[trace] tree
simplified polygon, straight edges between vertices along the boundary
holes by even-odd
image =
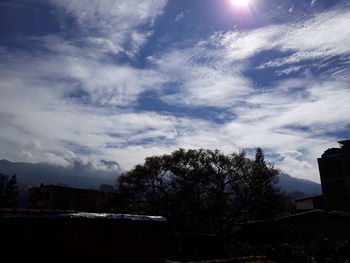
[[[216,233],[220,231],[226,231],[226,226],[233,222],[271,218],[286,213],[289,203],[285,195],[275,186],[280,172],[270,164],[266,164],[262,150],[258,147],[255,160],[248,159],[244,151],[236,154],[226,155],[217,150],[188,150],[180,149],[168,155],[150,157],[146,158],[145,163],[120,176],[117,181],[118,192],[123,196],[128,206],[125,211],[134,213],[159,214],[167,217],[170,227],[177,231],[191,231]]]
[[[279,175],[281,171],[274,168],[274,165],[270,163],[266,163],[264,154],[261,148],[257,148],[256,150],[254,162],[251,163],[251,168],[252,170],[247,179],[248,181],[248,188],[246,192],[248,196],[248,202],[246,209],[248,210],[249,218],[253,220],[269,219],[273,216],[283,215],[291,211],[292,207],[291,201],[288,196],[283,193],[277,185]]]
[[[259,164],[265,165],[265,157],[263,152],[261,148],[258,147],[256,150],[255,157],[255,162],[257,163],[261,163]]]
[[[18,187],[16,174],[10,177],[10,178],[7,182],[3,182],[0,187],[0,207],[13,208],[17,207],[18,197]]]

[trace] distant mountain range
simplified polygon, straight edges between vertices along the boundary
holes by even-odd
[[[111,161],[101,160],[100,169],[95,169],[91,163],[84,163],[78,159],[72,161],[72,165],[68,167],[61,166],[44,163],[34,163],[11,162],[7,160],[0,160],[0,173],[8,175],[16,174],[18,182],[21,188],[28,188],[34,186],[39,186],[41,183],[48,184],[64,185],[74,187],[90,189],[98,189],[100,185],[105,184],[115,185],[115,181],[117,177],[121,172],[121,170],[116,162]]]
[[[44,163],[31,163],[11,162],[7,160],[0,160],[0,173],[9,175],[16,174],[20,185],[25,188],[32,186],[37,186],[42,183],[47,184],[58,184],[81,188],[98,189],[100,185],[105,184],[115,185],[115,181],[118,175],[122,173],[122,171],[117,163],[112,161],[101,160],[101,169],[95,169],[91,163],[83,163],[78,159],[72,161],[72,165],[68,167],[61,166]],[[308,180],[296,178],[286,174],[281,174],[278,185],[280,186],[282,190],[288,193],[294,193],[291,197],[298,198],[319,194],[321,193],[321,188],[320,184]]]
[[[296,178],[284,173],[282,173],[279,178],[279,180],[278,184],[281,188],[284,191],[288,193],[292,193],[292,198],[295,199],[321,194],[322,193],[321,186],[320,184],[314,182],[309,180]]]

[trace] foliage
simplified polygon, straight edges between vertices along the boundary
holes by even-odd
[[[1,184],[0,185],[0,207],[13,208],[17,206],[18,198],[18,187],[16,174],[10,177],[10,178],[7,182],[5,181]]]
[[[233,223],[270,218],[287,213],[290,205],[289,199],[284,195],[276,185],[279,173],[272,165],[265,162],[264,155],[261,149],[257,149],[255,161],[247,158],[244,150],[236,154],[226,155],[217,150],[188,150],[180,149],[168,155],[147,157],[145,163],[120,176],[117,182],[118,191],[124,198],[128,206],[127,211],[132,213],[159,214],[167,217],[169,227],[174,231],[184,232],[188,231],[202,233],[225,233],[233,227]]]
[[[346,239],[340,237],[320,235],[319,237],[315,237],[314,240],[308,240],[296,242],[285,242],[283,241],[275,243],[268,243],[270,242],[259,244],[253,243],[246,240],[237,239],[233,239],[228,242],[225,242],[225,257],[238,257],[256,255],[264,255],[270,259],[280,263],[329,263],[338,262],[345,263],[350,262],[350,242]]]
[[[265,244],[261,251],[270,258],[282,263],[292,263],[296,262],[305,263],[319,263],[346,262],[350,262],[350,242],[347,240],[331,237],[322,236],[315,240],[301,243],[295,243],[269,244]]]

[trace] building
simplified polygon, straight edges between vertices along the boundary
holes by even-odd
[[[100,184],[99,190],[104,192],[111,193],[115,192],[115,189],[113,185],[103,184],[101,186]]]
[[[95,212],[106,202],[107,198],[107,193],[102,191],[81,189],[60,186],[52,185],[41,185],[40,187],[32,188],[28,190],[29,200],[29,208],[33,209],[52,210],[72,210],[88,212]]]
[[[315,195],[317,196],[313,196],[305,198],[294,200],[295,205],[298,212],[304,211],[308,211],[316,209],[324,209],[324,204],[323,195]]]
[[[350,212],[350,140],[338,141],[341,147],[339,148],[331,148],[327,150],[323,153],[321,158],[318,158],[318,163],[321,180],[322,188],[324,198],[325,210],[333,210]]]
[[[275,261],[267,259],[267,257],[265,256],[248,256],[246,257],[234,258],[220,259],[216,259],[199,261],[181,262],[177,261],[165,260],[164,263],[219,263],[217,262],[222,263],[276,263]]]

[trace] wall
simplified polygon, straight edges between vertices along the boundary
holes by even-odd
[[[72,218],[48,215],[18,217],[18,215],[4,215],[0,217],[0,229],[2,244],[1,251],[1,257],[4,262],[74,262],[82,262],[86,261],[91,262],[119,262],[132,263],[136,262],[155,263],[162,261],[162,241],[164,222],[115,219],[81,218]]]
[[[313,200],[311,199],[305,199],[307,200],[297,201],[296,204],[296,208],[299,210],[310,210],[314,209]]]

